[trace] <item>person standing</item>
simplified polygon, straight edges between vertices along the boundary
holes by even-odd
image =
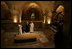
[[[30,27],[30,31],[31,33],[34,32],[34,24],[31,20]]]
[[[56,16],[58,17],[56,22],[57,26],[56,24],[57,30],[57,31],[55,35],[55,48],[62,48],[64,46],[63,43],[64,36],[63,31],[63,27],[64,17],[61,13],[61,12]]]
[[[29,32],[29,22],[27,21],[25,25],[25,32]]]
[[[19,33],[22,34],[22,25],[21,24],[17,25],[19,26]]]

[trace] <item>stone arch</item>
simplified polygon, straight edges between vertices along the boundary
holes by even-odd
[[[28,7],[24,10],[22,10],[22,18],[23,18],[26,20],[32,20],[30,17],[33,11],[35,14],[35,20],[42,20],[43,18],[42,19],[43,13],[43,12],[39,5],[35,3],[30,3],[26,6]],[[24,18],[28,18],[29,19],[26,19]],[[24,19],[22,19],[22,20],[23,20]]]

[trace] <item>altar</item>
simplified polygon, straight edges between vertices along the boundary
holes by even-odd
[[[20,34],[16,34],[14,40],[15,43],[22,43],[33,42],[38,41],[42,43],[49,42],[47,38],[41,33],[40,33],[34,32],[36,33],[26,33]]]

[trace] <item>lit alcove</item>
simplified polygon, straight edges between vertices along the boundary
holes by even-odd
[[[27,9],[24,10],[26,11],[22,11],[22,20],[28,20],[41,21],[43,19],[42,14],[43,14],[42,11],[43,10],[39,7],[40,6],[35,3],[30,3],[27,8]]]

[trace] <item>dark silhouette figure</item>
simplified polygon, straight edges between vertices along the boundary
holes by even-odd
[[[54,39],[55,43],[55,48],[63,48],[63,41],[64,37],[63,32],[63,23],[64,19],[62,14],[61,16],[61,12],[57,14],[55,21],[53,25],[56,26],[57,30],[57,31],[54,38],[55,40]]]
[[[29,32],[30,30],[30,26],[28,21],[23,25],[22,30],[22,32]]]

